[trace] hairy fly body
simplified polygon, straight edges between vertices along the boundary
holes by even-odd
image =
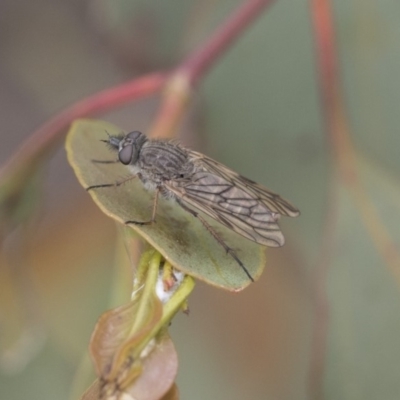
[[[112,149],[118,151],[118,162],[128,166],[133,175],[124,181],[90,186],[87,190],[104,187],[117,186],[126,181],[138,177],[147,189],[155,192],[152,217],[147,221],[126,221],[126,224],[146,225],[155,222],[159,195],[175,200],[180,206],[202,222],[205,227],[225,250],[233,257],[252,281],[253,278],[233,250],[223,240],[198,211],[201,211],[225,226],[250,240],[265,246],[277,247],[284,245],[284,238],[277,222],[281,215],[295,217],[299,215],[299,211],[288,202],[266,188],[240,175],[214,160],[200,153],[192,151],[172,141],[165,140],[149,139],[141,132],[134,131],[125,135],[109,136],[108,140],[103,140]]]

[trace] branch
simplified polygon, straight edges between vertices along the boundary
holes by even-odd
[[[18,179],[19,176],[26,173],[26,165],[29,165],[28,169],[34,169],[39,161],[56,147],[63,137],[71,122],[76,119],[94,115],[102,112],[111,110],[130,101],[134,101],[151,95],[160,89],[165,81],[167,75],[160,73],[154,73],[122,84],[118,86],[102,91],[80,101],[62,111],[37,129],[21,146],[13,155],[6,165],[0,171],[0,180],[6,176],[10,180]]]
[[[162,105],[150,131],[150,136],[161,137],[169,137],[174,136],[176,129],[182,118],[185,112],[194,87],[198,82],[208,71],[211,67],[243,33],[261,14],[264,8],[274,3],[274,0],[248,0],[236,10],[210,38],[207,42],[193,53],[188,56],[174,71],[168,83]]]
[[[234,12],[206,43],[186,59],[177,69],[176,73],[186,75],[189,85],[194,86],[197,82],[226,51],[261,14],[264,8],[273,4],[275,0],[248,0]]]

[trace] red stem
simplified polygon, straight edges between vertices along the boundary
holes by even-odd
[[[15,168],[18,169],[21,159],[28,163],[37,161],[45,154],[51,151],[58,143],[62,138],[65,131],[74,119],[90,116],[116,108],[122,104],[139,99],[152,94],[159,90],[165,82],[167,75],[162,73],[153,73],[109,89],[102,91],[80,101],[65,109],[37,129],[21,146],[9,161],[0,171],[0,176],[4,176],[7,172],[12,173]]]
[[[320,91],[327,133],[330,135],[330,140],[335,142],[335,135],[341,134],[337,130],[338,117],[342,110],[342,105],[340,93],[340,83],[337,59],[334,29],[330,0],[311,0],[312,21],[314,25],[318,71],[319,75]]]
[[[344,112],[340,90],[340,80],[337,59],[333,20],[330,0],[311,0],[310,3],[316,48],[317,66],[319,75],[320,93],[326,128],[332,149],[338,156],[343,142],[345,122]],[[329,305],[326,284],[337,222],[337,205],[335,188],[331,188],[329,195],[328,207],[318,263],[315,269],[314,280],[314,290],[315,318],[313,330],[309,377],[309,384],[310,398],[314,400],[323,399],[323,378],[325,369],[328,327],[329,323]]]
[[[170,137],[174,135],[188,105],[188,101],[191,95],[191,89],[196,85],[198,81],[224,53],[232,44],[244,31],[262,12],[264,8],[272,4],[275,0],[247,0],[233,13],[211,37],[205,44],[187,57],[175,70],[169,82],[169,86],[158,113],[149,132],[150,136],[163,137]]]
[[[178,72],[184,73],[188,78],[189,82],[192,86],[196,84],[199,78],[204,75],[207,71],[237,38],[262,12],[264,8],[274,3],[274,0],[248,0],[240,7],[232,15],[212,37],[206,44],[185,60],[182,65],[178,67]]]

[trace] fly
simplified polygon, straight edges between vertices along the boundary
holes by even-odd
[[[230,256],[239,264],[250,280],[255,281],[234,250],[227,245],[214,229],[199,212],[203,212],[226,227],[252,241],[265,246],[278,247],[284,245],[284,237],[277,223],[281,215],[295,217],[299,215],[299,211],[287,201],[263,186],[238,174],[220,163],[200,153],[187,149],[173,141],[148,138],[138,130],[126,134],[114,136],[110,134],[108,140],[103,140],[111,149],[118,152],[118,159],[114,161],[96,161],[106,163],[119,162],[128,167],[133,175],[124,180],[113,183],[89,186],[86,190],[118,186],[127,181],[138,177],[146,189],[154,191],[153,209],[151,219],[144,221],[126,221],[125,224],[146,225],[155,223],[159,196],[172,199],[186,211],[198,219]]]

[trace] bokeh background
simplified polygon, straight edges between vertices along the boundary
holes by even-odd
[[[359,205],[337,178],[324,123],[319,91],[315,49],[309,1],[278,0],[235,44],[200,83],[180,133],[181,140],[290,199],[303,212],[299,219],[281,222],[288,242],[284,248],[267,250],[268,261],[261,279],[240,294],[227,293],[199,283],[190,299],[190,316],[177,315],[170,330],[181,361],[177,382],[183,399],[342,399],[398,399],[400,391],[400,298],[395,246],[400,245],[399,129],[400,121],[400,5],[399,1],[339,0],[332,2],[341,75],[352,136],[358,156],[357,164],[366,193],[394,247],[382,256],[376,246],[382,236],[373,237],[374,223],[367,230]],[[87,347],[93,326],[102,312],[125,299],[130,282],[121,283],[125,272],[115,262],[116,228],[113,222],[100,212],[77,182],[61,147],[47,166],[40,210],[21,251],[19,231],[8,238],[0,272],[0,399],[76,399],[90,381]],[[146,72],[173,68],[211,34],[241,2],[232,1],[66,0],[0,0],[0,110],[1,132],[0,165],[4,163],[39,124],[77,100]],[[146,132],[157,110],[158,98],[154,97],[101,116],[125,130],[139,129]],[[328,219],[334,202],[334,223]]]

